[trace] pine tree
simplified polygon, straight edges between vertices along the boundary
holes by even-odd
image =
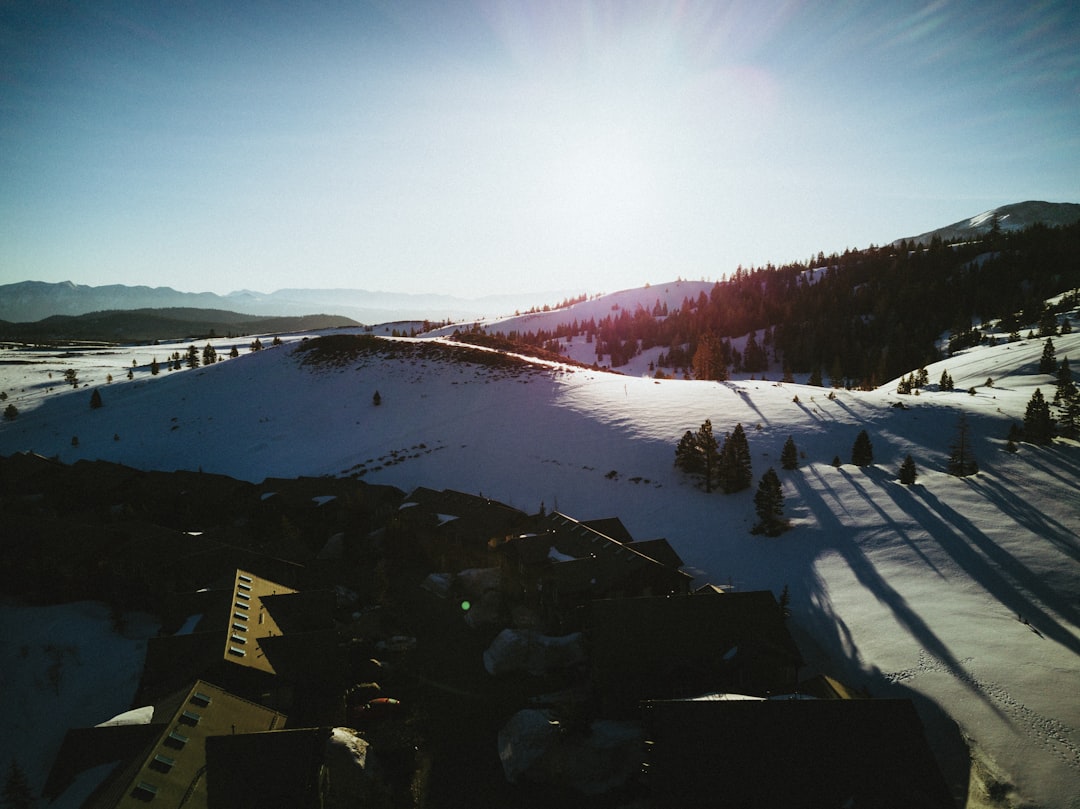
[[[211,365],[217,362],[217,352],[208,341],[202,352],[202,361],[203,365]]]
[[[199,367],[200,362],[198,349],[193,344],[188,347],[186,359],[187,366],[192,369]]]
[[[898,479],[901,484],[906,485],[911,485],[915,483],[917,476],[917,471],[915,463],[911,455],[909,453],[905,458],[900,467],[898,473]]]
[[[958,422],[956,437],[950,449],[950,454],[947,466],[949,474],[960,477],[972,475],[978,472],[978,467],[971,446],[968,423],[965,414],[961,411]]]
[[[380,406],[381,404],[382,398],[379,392],[376,390],[373,395],[373,406]]]
[[[1049,337],[1057,334],[1058,325],[1056,316],[1052,308],[1046,307],[1039,320],[1039,337],[1045,336]]]
[[[1076,389],[1076,385],[1073,380],[1071,370],[1069,366],[1068,357],[1065,357],[1057,367],[1055,384],[1056,388],[1055,396],[1053,401],[1055,405],[1059,404],[1060,399],[1074,393]]]
[[[770,536],[777,536],[785,530],[787,524],[783,517],[783,507],[784,499],[779,479],[774,470],[771,466],[762,477],[754,497],[755,509],[760,521],[752,528],[752,533]]]
[[[873,450],[871,441],[865,429],[862,429],[858,435],[853,445],[851,459],[852,464],[862,467],[873,464]]]
[[[822,374],[820,366],[816,366],[811,372],[807,384],[812,386],[816,386],[820,387],[823,386]]]
[[[15,420],[18,416],[18,410],[13,403],[9,403],[4,411],[4,418],[9,421]]]
[[[697,450],[697,445],[694,431],[687,430],[677,445],[675,452],[675,466],[688,474],[700,474],[700,460]]]
[[[782,449],[781,456],[781,465],[784,470],[793,470],[797,469],[799,464],[798,457],[798,451],[792,436],[789,436],[786,441]]]
[[[788,584],[785,584],[782,590],[778,603],[782,618],[787,619],[791,615],[790,604],[790,592]]]
[[[1044,345],[1038,368],[1038,372],[1044,374],[1055,374],[1057,370],[1057,364],[1055,358],[1055,348],[1052,339],[1048,337]]]
[[[35,804],[34,794],[25,773],[16,761],[12,758],[2,793],[3,809],[31,809]]]
[[[1080,391],[1074,386],[1071,393],[1061,397],[1057,414],[1057,425],[1059,433],[1064,437],[1074,439],[1080,438]]]
[[[752,461],[746,436],[742,426],[739,422],[730,434],[725,434],[725,438],[719,454],[719,476],[721,487],[725,493],[733,493],[748,488],[752,482]]]
[[[707,419],[700,427],[695,437],[696,446],[701,459],[701,473],[704,479],[706,492],[711,492],[718,465],[718,445],[713,432],[711,421]]]
[[[230,358],[235,358],[239,356],[239,352],[237,347],[234,343],[230,350],[229,354]]]
[[[158,362],[155,356],[152,360],[150,367],[150,371],[152,375],[158,375],[160,370]]]
[[[710,419],[706,420],[696,432],[688,430],[680,440],[675,451],[675,465],[687,474],[698,476],[704,481],[706,492],[711,492],[718,468],[718,450]]]
[[[90,399],[90,409],[100,409],[103,405],[102,398],[98,389],[95,388],[92,393]]]
[[[939,389],[942,391],[954,391],[954,382],[947,370],[943,370],[939,383]]]
[[[1036,389],[1026,407],[1024,419],[1024,441],[1035,444],[1049,444],[1053,436],[1053,421],[1050,415],[1049,407],[1042,394],[1040,389]]]

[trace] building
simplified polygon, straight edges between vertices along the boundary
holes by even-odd
[[[590,605],[586,631],[590,644],[592,687],[606,716],[632,716],[642,700],[690,697],[709,692],[720,691],[759,696],[796,692],[802,659],[775,598],[769,591],[722,593],[710,593],[597,600]]]

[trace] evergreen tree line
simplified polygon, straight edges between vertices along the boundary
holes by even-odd
[[[665,347],[660,365],[709,379],[722,379],[730,371],[753,373],[766,369],[770,357],[789,373],[809,373],[820,382],[827,375],[832,385],[869,388],[942,358],[936,344],[941,333],[952,332],[951,351],[973,344],[983,339],[971,322],[1000,318],[1009,330],[1024,324],[1056,325],[1057,314],[1075,304],[1076,294],[1067,295],[1057,307],[1046,307],[1045,299],[1080,288],[1080,224],[1055,229],[1040,225],[966,244],[947,245],[936,239],[929,245],[905,243],[843,252],[778,267],[738,268],[733,276],[668,311],[658,303],[632,312],[622,308],[601,319],[578,322],[550,330],[513,333],[508,338],[540,346],[550,341],[583,333],[595,343],[598,356],[610,355],[613,368],[654,345]],[[731,348],[731,339],[747,337],[742,354]]]

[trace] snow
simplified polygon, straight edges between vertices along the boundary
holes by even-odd
[[[356,475],[370,483],[465,490],[532,512],[544,505],[582,519],[618,516],[636,538],[666,537],[698,580],[745,590],[790,588],[793,629],[808,663],[802,674],[826,673],[876,696],[914,698],[947,772],[958,778],[968,763],[941,743],[943,722],[955,721],[978,756],[978,768],[1015,784],[1017,801],[1040,807],[1075,807],[1080,790],[1080,535],[1080,446],[1070,440],[1005,452],[1005,436],[1037,387],[1052,395],[1052,377],[1035,372],[1044,342],[1037,339],[972,348],[926,368],[932,384],[919,395],[897,396],[894,382],[871,392],[842,391],[745,379],[721,383],[647,379],[640,356],[625,376],[555,364],[530,374],[429,360],[360,362],[334,369],[303,366],[294,350],[300,334],[280,345],[203,368],[150,375],[143,367],[125,379],[133,358],[147,364],[151,349],[119,347],[108,352],[4,351],[1,359],[29,360],[32,364],[0,364],[0,386],[21,411],[15,421],[0,423],[0,454],[31,450],[66,462],[98,457],[146,469],[201,469],[257,482],[269,477]],[[779,472],[793,529],[775,540],[752,536],[753,489],[735,495],[705,494],[671,466],[677,438],[709,418],[719,433],[743,423],[753,456],[755,480],[778,459],[789,434],[804,455],[799,470]],[[42,715],[22,715],[6,738],[21,748],[34,727],[95,724],[127,708],[139,660],[132,641],[113,638],[79,650],[80,661],[105,660],[121,687],[109,687],[100,705],[59,703]],[[61,648],[78,640],[46,641],[58,619],[39,627],[27,612],[14,635],[4,617],[6,716],[19,716],[48,666],[47,642]],[[961,412],[967,419],[980,474],[961,479],[945,473],[948,450]],[[831,466],[834,455],[847,462],[856,433],[865,428],[873,441],[873,467]],[[71,389],[58,380],[66,366],[100,389],[105,407],[91,411],[87,388]],[[896,468],[910,452],[920,475],[911,488],[896,483]],[[1080,358],[1080,334],[1054,337],[1057,357]],[[955,378],[956,392],[939,392],[935,383],[945,368]],[[36,762],[47,762],[60,737],[37,749]],[[652,306],[658,288],[640,291],[642,304]],[[31,644],[30,661],[17,659],[18,644]],[[179,346],[153,348],[160,360]],[[65,675],[63,691],[85,678]],[[371,405],[376,388],[383,405]]]
[[[39,794],[68,728],[147,721],[147,708],[130,711],[146,651],[146,639],[157,632],[157,621],[144,614],[125,614],[122,634],[118,634],[105,604],[82,602],[46,607],[29,606],[0,602],[0,708],[5,732],[0,735],[0,760],[5,768],[13,760],[23,769],[32,788]],[[86,775],[51,807],[79,807],[78,789],[91,790],[108,774],[111,764]]]
[[[105,722],[97,724],[97,727],[101,727],[125,725],[146,725],[151,723],[154,715],[154,710],[153,706],[144,706],[126,711]]]

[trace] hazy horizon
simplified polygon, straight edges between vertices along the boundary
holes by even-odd
[[[742,266],[777,264],[914,235],[1001,205],[1031,199],[1080,200],[1080,9],[1067,2],[957,4],[904,2],[885,6],[737,2],[528,4],[403,2],[328,3],[314,9],[259,3],[236,7],[207,1],[172,7],[121,1],[112,4],[5,3],[0,16],[0,284],[28,280],[159,286],[224,294],[240,289],[339,288],[477,296],[565,289],[607,292],[680,278],[719,278]]]

